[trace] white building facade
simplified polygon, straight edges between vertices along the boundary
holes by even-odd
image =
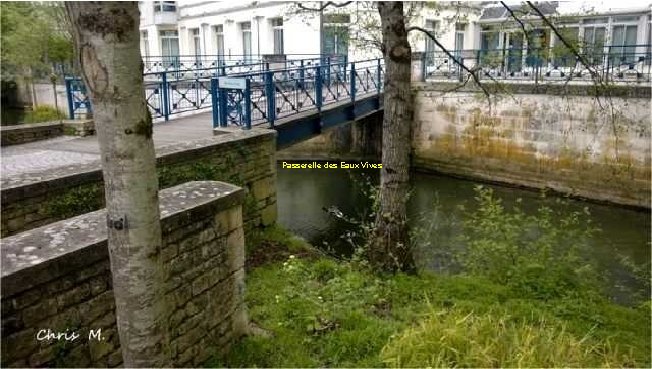
[[[140,2],[141,18],[141,52],[144,58],[166,56],[220,55],[236,59],[253,60],[265,55],[306,56],[324,54],[348,55],[350,61],[368,57],[376,57],[380,55],[376,42],[380,40],[378,15],[376,10],[357,3],[341,8],[328,8],[322,12],[300,9],[295,2],[277,1],[238,2],[190,0],[180,2],[168,1]],[[475,25],[480,16],[480,7],[466,6],[461,17],[459,9],[422,6],[410,16],[411,24],[423,27],[436,32],[441,43],[449,49],[474,47]],[[414,51],[426,51],[434,48],[432,41],[414,31],[411,35]],[[304,2],[306,8],[319,8],[319,2]],[[449,20],[455,17],[459,18],[456,23]]]
[[[356,2],[340,8],[327,8],[322,12],[301,10],[294,1],[216,1],[188,0],[179,2],[169,1],[140,2],[141,18],[141,52],[144,58],[175,56],[222,56],[226,59],[249,61],[261,60],[263,55],[283,55],[293,59],[332,54],[346,55],[350,61],[379,56],[379,22],[377,10],[369,7],[370,2]],[[519,32],[518,25],[499,4],[488,5],[478,2],[407,2],[410,24],[433,31],[442,45],[452,51],[479,49],[486,50],[515,50],[536,47],[551,48],[560,43],[548,27],[543,26],[533,31],[536,45],[527,45],[527,39]],[[607,45],[639,45],[641,53],[650,43],[650,7],[562,18],[554,5],[545,9],[570,37],[601,47]],[[439,50],[435,43],[419,32],[410,32],[410,39],[414,52],[433,52]],[[303,2],[304,7],[319,8],[319,2]]]

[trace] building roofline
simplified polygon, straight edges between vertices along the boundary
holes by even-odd
[[[552,18],[563,17],[580,19],[593,18],[605,16],[622,15],[639,15],[650,14],[652,6],[645,8],[615,9],[616,10],[602,11],[588,14],[566,13],[567,14],[561,13],[548,14],[547,16]],[[476,23],[483,24],[503,23],[506,21],[513,21],[513,17],[507,16],[507,17],[483,19],[479,19]],[[522,17],[518,17],[522,20],[533,21],[542,20],[537,16],[527,16]]]
[[[254,1],[249,4],[232,7],[208,12],[202,12],[201,14],[189,15],[185,15],[181,14],[181,8],[179,14],[179,20],[183,20],[199,18],[207,16],[212,16],[232,13],[245,10],[249,10],[258,9],[281,5],[284,5],[292,2],[288,1],[276,1],[264,2],[260,3]],[[214,3],[214,1],[209,1],[185,6],[187,7],[203,5],[207,3]]]

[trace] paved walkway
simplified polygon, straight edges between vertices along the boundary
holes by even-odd
[[[19,145],[0,147],[1,166],[0,171],[0,178],[4,179],[21,174],[38,172],[48,169],[62,167],[73,164],[93,162],[100,158],[97,136],[79,137],[71,137],[66,136]],[[156,149],[167,145],[208,137],[212,135],[212,117],[211,112],[207,112],[179,118],[162,123],[155,123],[153,137]]]

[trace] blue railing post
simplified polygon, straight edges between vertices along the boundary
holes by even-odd
[[[326,69],[327,67],[326,74],[326,85],[330,87],[331,83],[331,66],[330,57],[327,57],[326,60]]]
[[[305,72],[304,65],[304,61],[303,58],[300,62],[299,76],[300,86],[301,89],[305,89],[304,85],[305,79]]]
[[[350,86],[350,91],[351,101],[355,103],[356,89],[355,62],[351,62],[350,73],[350,81],[351,79]]]
[[[219,126],[222,127],[227,127],[228,122],[227,121],[227,96],[228,92],[224,89],[220,88],[218,79],[218,102],[219,106],[218,110]]]
[[[323,66],[319,65],[317,67],[316,65],[315,76],[315,101],[317,110],[321,112],[321,110],[323,103],[323,98],[322,75],[321,71],[322,67]]]
[[[217,128],[219,125],[219,110],[218,87],[218,81],[217,77],[213,77],[215,78],[211,78],[211,82],[210,86],[211,92],[212,118],[213,128]]]
[[[275,106],[276,101],[275,96],[275,89],[273,75],[274,71],[268,71],[265,75],[265,91],[267,102],[267,116],[270,128],[274,128],[274,123],[276,116]]]
[[[382,76],[381,71],[382,73],[381,59],[378,59],[377,62],[377,71],[376,75],[377,81],[377,89],[379,95],[382,89]]]
[[[68,107],[69,119],[73,120],[74,118],[74,104],[73,99],[72,82],[72,78],[70,77],[65,77],[65,83],[67,99]]]
[[[243,99],[245,103],[244,107],[245,123],[244,121],[245,127],[243,128],[248,130],[251,129],[251,93],[250,82],[251,82],[249,78],[246,78],[245,81],[246,84],[245,87]]]
[[[347,76],[347,71],[348,59],[348,55],[343,55],[343,61],[344,69],[343,73],[344,77],[344,82],[346,82]]]
[[[161,87],[163,99],[163,110],[164,120],[167,121],[169,120],[170,108],[169,100],[168,87],[166,72],[162,72],[162,78]]]

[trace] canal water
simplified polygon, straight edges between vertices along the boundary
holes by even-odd
[[[312,244],[340,254],[350,253],[351,246],[342,235],[355,230],[355,225],[338,217],[339,212],[348,217],[360,218],[369,213],[371,202],[365,192],[365,182],[378,183],[379,171],[354,169],[283,169],[279,164],[278,169],[277,197],[279,221],[283,226],[306,239]],[[602,231],[591,240],[590,257],[594,259],[599,268],[610,275],[607,288],[611,296],[616,300],[626,302],[630,290],[643,288],[632,277],[630,272],[618,260],[618,255],[627,257],[636,264],[644,265],[650,261],[651,254],[650,249],[651,219],[649,211],[638,211],[625,208],[569,199],[560,202],[558,197],[551,195],[542,197],[541,192],[509,187],[481,184],[493,189],[495,196],[501,198],[507,210],[521,198],[521,208],[528,214],[532,214],[543,204],[558,210],[583,212],[587,208],[591,222]],[[441,271],[440,256],[436,251],[437,245],[449,245],[454,243],[460,232],[464,214],[459,205],[471,210],[476,207],[474,187],[481,183],[446,176],[418,173],[413,173],[411,195],[408,212],[412,225],[418,224],[422,228],[431,227],[427,233],[432,250],[419,250],[420,265],[429,269]]]

